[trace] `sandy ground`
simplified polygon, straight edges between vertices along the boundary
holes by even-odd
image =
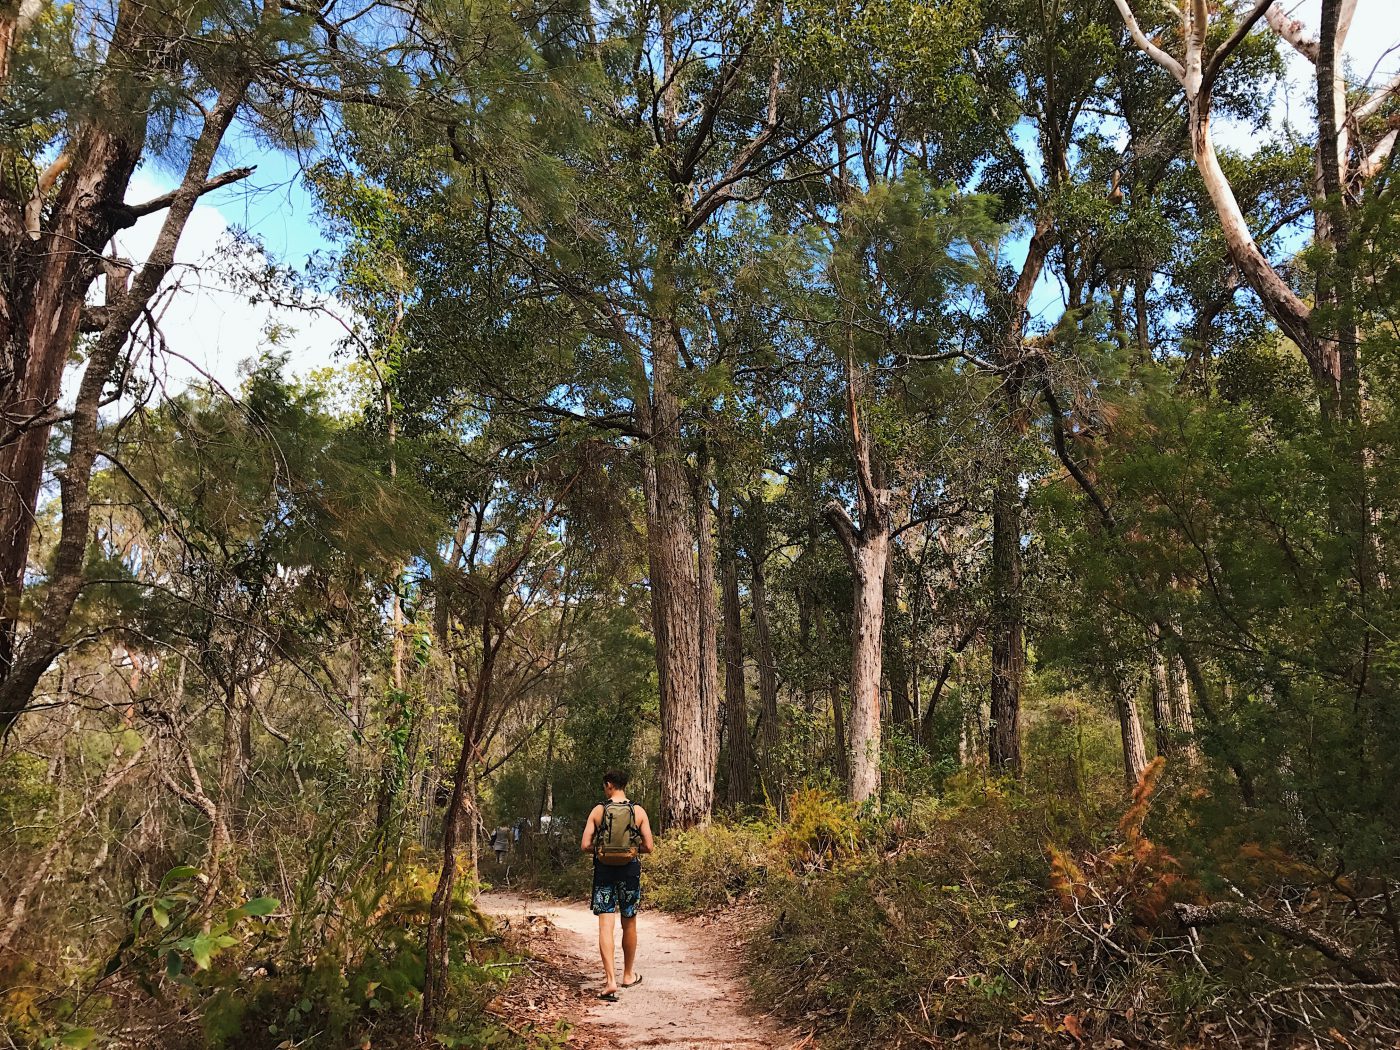
[[[784,1050],[812,1045],[801,1034],[790,1032],[746,1005],[737,945],[716,924],[685,922],[642,908],[636,969],[643,979],[641,985],[620,991],[618,1003],[596,999],[604,983],[597,953],[597,920],[583,903],[545,902],[513,894],[494,892],[479,897],[478,907],[513,924],[528,926],[544,917],[557,929],[552,944],[570,957],[568,969],[583,976],[575,1021],[604,1045],[624,1050],[635,1048],[693,1048],[707,1050]],[[617,932],[616,973],[622,974],[621,937]]]

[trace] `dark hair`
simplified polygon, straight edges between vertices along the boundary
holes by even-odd
[[[617,789],[625,789],[628,783],[629,778],[627,772],[620,770],[610,770],[603,775],[604,784],[608,784]]]

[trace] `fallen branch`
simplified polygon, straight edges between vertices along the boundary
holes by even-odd
[[[1175,904],[1175,910],[1182,923],[1188,928],[1234,923],[1261,926],[1295,942],[1312,948],[1369,984],[1380,985],[1387,983],[1386,976],[1362,959],[1347,945],[1306,925],[1289,915],[1269,911],[1250,902],[1225,901],[1209,905]]]
[[[1263,998],[1267,999],[1277,996],[1295,994],[1302,992],[1326,992],[1330,993],[1347,992],[1367,992],[1400,991],[1400,984],[1388,981],[1375,983],[1369,982],[1354,983],[1338,982],[1317,982],[1277,988],[1263,994]]]

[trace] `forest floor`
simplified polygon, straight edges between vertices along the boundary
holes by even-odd
[[[529,976],[513,982],[491,1009],[511,1021],[530,1022],[538,1026],[562,1020],[572,1024],[571,1048],[674,1048],[678,1050],[795,1050],[813,1045],[809,1039],[750,1007],[741,967],[741,950],[732,927],[720,919],[681,920],[644,908],[639,919],[638,971],[643,979],[639,986],[621,991],[617,1003],[597,999],[603,983],[597,952],[597,920],[584,903],[540,900],[510,893],[490,892],[477,899],[481,910],[497,918],[509,935],[520,939],[534,959]],[[619,929],[616,967],[620,980],[622,969]]]

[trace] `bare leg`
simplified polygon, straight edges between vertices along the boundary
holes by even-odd
[[[615,973],[615,952],[614,921],[615,913],[599,914],[599,948],[606,980],[604,994],[618,990]]]
[[[637,917],[621,917],[623,954],[624,960],[623,985],[632,984],[636,979],[635,962],[638,940]]]

